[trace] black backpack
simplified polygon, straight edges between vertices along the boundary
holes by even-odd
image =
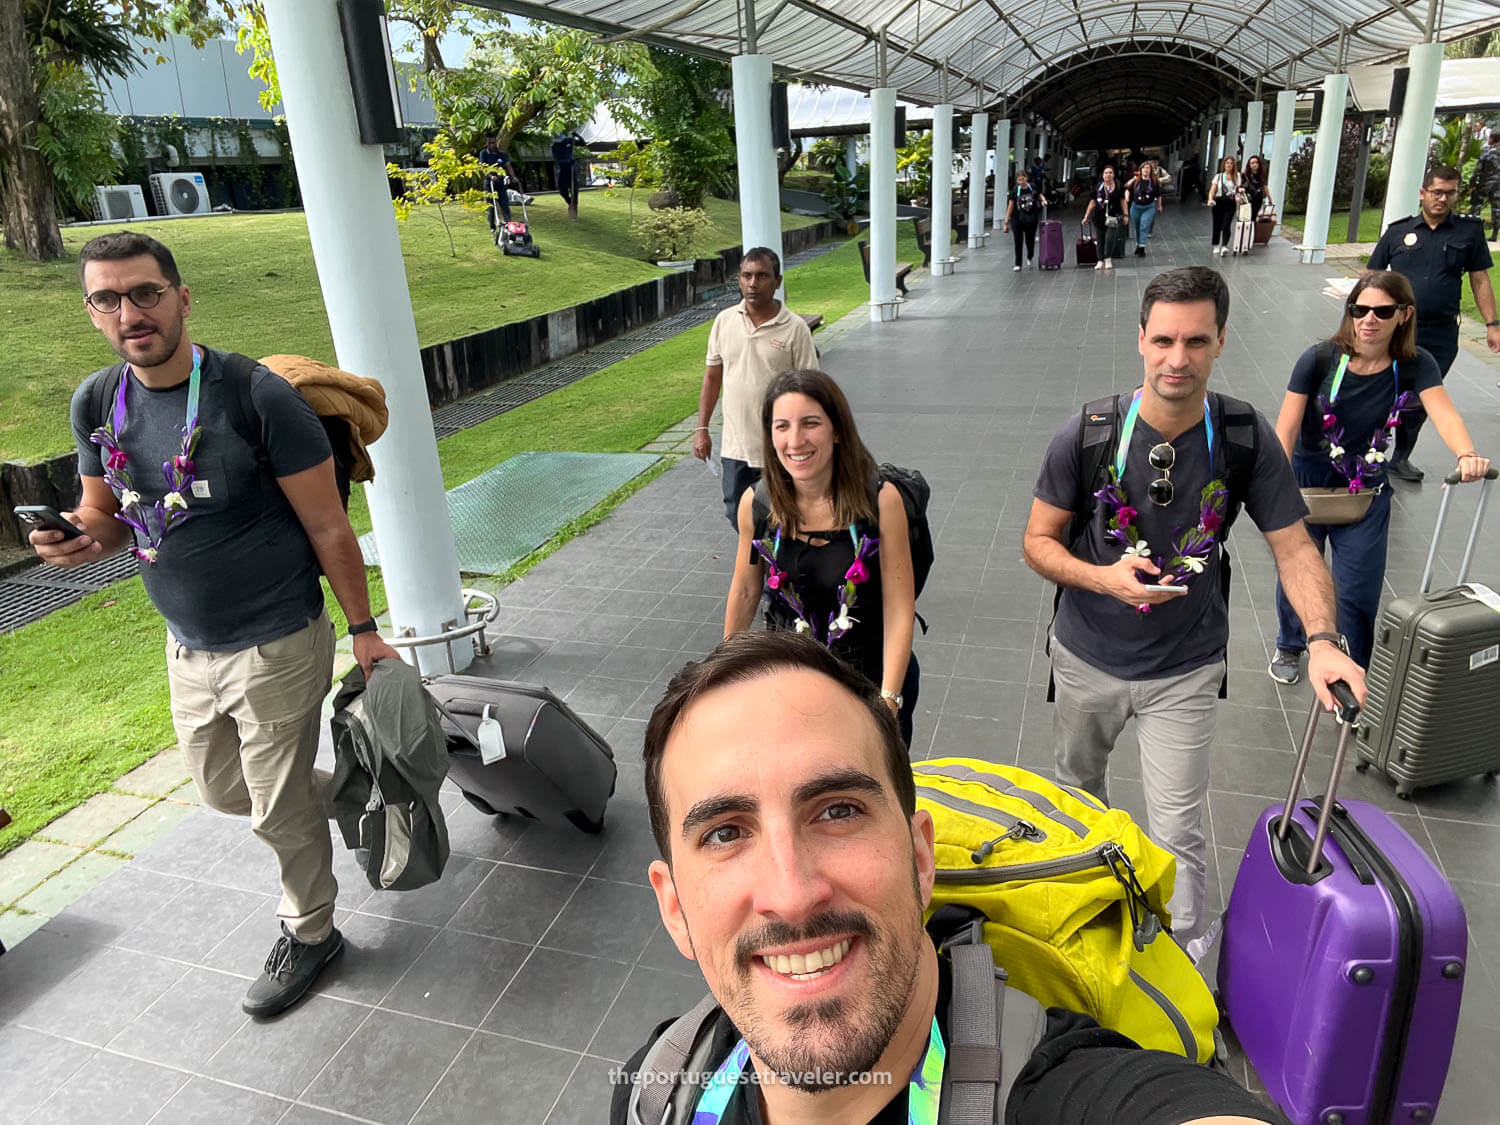
[[[1218,536],[1222,596],[1228,604],[1232,567],[1227,545],[1227,536],[1246,499],[1259,452],[1260,430],[1255,409],[1249,403],[1221,394],[1209,396],[1216,430],[1222,435],[1215,457],[1222,457],[1222,476],[1228,492],[1224,521]],[[1088,529],[1098,503],[1094,494],[1107,484],[1109,466],[1119,440],[1120,421],[1117,394],[1086,403],[1080,412],[1078,429],[1079,489],[1065,537],[1070,552]],[[1063,592],[1059,585],[1054,594],[1054,620]],[[1048,702],[1055,701],[1055,682],[1049,677]],[[1227,675],[1220,689],[1220,699],[1227,695]]]
[[[224,353],[224,377],[220,382],[229,390],[226,411],[230,425],[242,440],[254,450],[258,464],[267,475],[271,475],[268,453],[262,440],[260,420],[251,396],[251,375],[260,364],[257,360],[237,353]],[[352,449],[349,425],[342,417],[318,416],[332,448],[336,481],[343,507],[347,511],[351,486]],[[122,362],[116,365],[94,385],[91,406],[94,427],[103,426],[108,420],[125,366]]]

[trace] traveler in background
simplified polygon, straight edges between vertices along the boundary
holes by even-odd
[[[725,516],[737,528],[739,504],[744,492],[760,479],[762,445],[759,423],[765,390],[777,373],[816,366],[818,356],[806,323],[775,298],[782,281],[779,256],[767,247],[754,247],[743,254],[738,276],[743,301],[719,313],[710,330],[697,427],[692,442],[693,456],[708,462],[713,452],[709,423],[722,392],[723,401],[720,470]]]
[[[1241,184],[1251,206],[1252,223],[1260,214],[1263,204],[1268,201],[1274,209],[1275,201],[1270,200],[1267,181],[1268,175],[1264,161],[1259,154],[1253,154],[1247,157]]]
[[[1432,354],[1444,379],[1457,355],[1462,278],[1467,272],[1478,310],[1485,323],[1488,348],[1500,353],[1500,321],[1497,317],[1496,300],[1489,273],[1493,260],[1484,239],[1483,221],[1451,214],[1461,179],[1460,172],[1449,165],[1434,164],[1424,174],[1418,214],[1395,221],[1385,230],[1368,263],[1370,269],[1389,268],[1410,280],[1416,301],[1417,345]],[[1397,433],[1396,456],[1388,467],[1390,475],[1409,482],[1419,482],[1425,474],[1408,460],[1426,416],[1419,406]]]
[[[1125,239],[1125,191],[1123,185],[1116,181],[1114,166],[1105,165],[1083,218],[1084,225],[1092,222],[1099,248],[1099,260],[1095,265],[1096,270],[1109,270],[1113,268],[1113,257],[1122,252]]]
[[[820,370],[800,370],[778,374],[765,392],[762,418],[764,502],[757,506],[755,490],[746,489],[738,508],[739,544],[725,614],[724,637],[749,629],[764,591],[767,629],[806,632],[879,686],[882,699],[897,717],[903,738],[909,746],[919,679],[918,661],[912,651],[915,592],[905,504],[897,486],[879,479],[876,461],[862,444],[846,398],[835,382]]]
[[[1191,151],[1188,157],[1179,170],[1180,181],[1179,188],[1179,201],[1186,206],[1191,196],[1195,195],[1202,200],[1206,200],[1203,181],[1204,167],[1195,146]]]
[[[1145,256],[1146,248],[1156,217],[1164,208],[1163,194],[1158,178],[1155,160],[1146,159],[1140,166],[1135,176],[1126,186],[1126,200],[1136,240],[1135,256]]]
[[[1222,256],[1229,254],[1238,201],[1237,196],[1242,184],[1234,156],[1225,156],[1221,162],[1219,171],[1211,181],[1207,203],[1212,209],[1212,223],[1211,252]]]
[[[1017,178],[1017,184],[1008,203],[1002,229],[1011,233],[1014,241],[1015,261],[1013,271],[1017,272],[1022,269],[1023,239],[1025,252],[1025,259],[1028,264],[1034,261],[1036,238],[1039,222],[1044,218],[1047,205],[1042,190],[1031,183],[1029,173],[1019,172]]]
[[[1391,496],[1385,477],[1385,461],[1406,418],[1401,396],[1421,403],[1455,457],[1463,481],[1481,479],[1490,462],[1478,452],[1443,383],[1433,356],[1417,346],[1412,288],[1402,274],[1369,269],[1360,276],[1347,299],[1339,329],[1326,346],[1311,346],[1297,361],[1275,426],[1301,487],[1337,487],[1374,493],[1368,511],[1355,523],[1340,525],[1309,524],[1308,531],[1320,551],[1328,543],[1337,601],[1337,630],[1347,638],[1349,655],[1358,664],[1368,667],[1385,572]],[[1297,683],[1307,637],[1278,580],[1276,591],[1278,621],[1277,652],[1267,672],[1278,683]]]
[[[1478,215],[1486,199],[1490,207],[1491,227],[1490,240],[1500,239],[1500,128],[1494,128],[1489,135],[1489,142],[1479,157],[1471,179],[1471,210]]]

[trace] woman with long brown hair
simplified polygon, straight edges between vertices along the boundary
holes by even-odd
[[[1219,172],[1212,179],[1207,203],[1212,209],[1212,223],[1211,252],[1226,256],[1229,252],[1241,184],[1236,157],[1228,155],[1221,160]]]
[[[881,687],[881,697],[896,715],[909,747],[920,669],[911,648],[915,618],[914,578],[905,505],[897,486],[881,479],[875,460],[861,442],[846,398],[832,378],[817,369],[781,373],[768,386],[762,413],[765,468],[761,485],[744,493],[738,510],[739,546],[725,613],[724,636],[748,629],[764,592],[767,629],[791,629],[809,634]]]
[[[1436,360],[1416,344],[1413,291],[1406,277],[1394,272],[1367,270],[1358,278],[1346,302],[1338,331],[1332,338],[1306,350],[1297,361],[1276,424],[1277,435],[1303,488],[1335,488],[1342,504],[1367,495],[1368,508],[1361,514],[1346,511],[1335,518],[1354,522],[1318,523],[1309,515],[1308,530],[1317,546],[1331,545],[1339,631],[1346,637],[1350,656],[1363,667],[1369,664],[1385,569],[1391,498],[1385,468],[1395,453],[1395,436],[1410,408],[1420,402],[1457,460],[1458,471],[1466,482],[1484,477],[1491,462],[1476,452],[1469,434],[1444,386]],[[1267,671],[1277,682],[1296,683],[1300,676],[1300,658],[1307,642],[1303,627],[1278,582],[1276,593],[1278,620],[1277,654]]]

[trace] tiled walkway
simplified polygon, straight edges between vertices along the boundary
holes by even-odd
[[[200,810],[0,959],[0,1114],[7,1120],[66,1123],[404,1121],[599,1123],[608,1099],[607,1073],[657,1021],[697,1000],[702,981],[664,937],[644,875],[654,851],[646,824],[639,753],[643,724],[670,671],[716,643],[734,547],[709,472],[687,460],[506,591],[493,672],[548,682],[611,739],[620,763],[620,786],[603,836],[482,817],[455,795],[449,802],[454,858],[441,884],[409,895],[373,894],[337,844],[346,954],[309,1000],[274,1022],[250,1023],[237,1004],[274,938],[275,874],[268,855],[241,824]],[[920,607],[933,629],[918,645],[923,669],[916,752],[975,755],[1047,770],[1052,754],[1041,642],[1051,594],[1020,562],[1020,542],[1038,459],[1050,435],[1089,397],[1139,381],[1135,323],[1142,286],[1159,267],[1206,261],[1207,214],[1167,212],[1145,263],[1130,258],[1115,272],[1012,273],[1008,238],[965,256],[955,277],[926,281],[892,325],[861,324],[824,354],[849,394],[867,442],[881,459],[922,468],[932,483],[938,563]],[[1460,1040],[1441,1119],[1475,1125],[1496,1120],[1500,1083],[1491,1048],[1500,1024],[1500,790],[1480,781],[1451,785],[1400,804],[1382,781],[1349,774],[1345,792],[1389,807],[1455,881],[1470,911],[1473,947]],[[1231,687],[1214,752],[1212,895],[1221,902],[1254,816],[1282,790],[1308,697],[1305,688],[1277,689],[1263,673],[1274,630],[1269,555],[1247,521],[1236,535]],[[1221,264],[1234,289],[1229,342],[1214,383],[1274,413],[1295,354],[1336,324],[1337,304],[1319,292],[1331,268],[1300,267],[1285,243]],[[1410,590],[1420,569],[1439,491],[1434,484],[1400,489],[1393,518],[1392,585]],[[1465,353],[1448,381],[1481,449],[1500,451],[1496,369]],[[1138,769],[1128,734],[1113,763],[1114,800],[1140,812]],[[1500,530],[1490,530],[1476,577],[1500,585]],[[1432,471],[1448,461],[1429,434],[1416,459]]]

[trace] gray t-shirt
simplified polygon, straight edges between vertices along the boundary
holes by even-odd
[[[261,365],[250,375],[252,401],[270,471],[258,464],[257,451],[232,428],[224,353],[204,348],[198,413],[202,431],[194,458],[196,487],[185,495],[193,516],[167,532],[155,566],[140,565],[146,591],[176,639],[190,650],[236,651],[282,637],[305,627],[323,606],[319,563],[300,521],[274,478],[307,470],[332,456],[326,433],[310,405],[296,389]],[[149,389],[127,372],[126,423],[118,439],[128,458],[131,480],[147,509],[168,492],[161,465],[180,453],[189,383],[166,389]],[[114,368],[106,368],[89,376],[72,396],[71,416],[81,476],[103,477],[100,448],[88,439],[103,419],[94,417],[94,385]]]
[[[1183,675],[1223,658],[1227,642],[1228,618],[1216,546],[1202,572],[1188,578],[1189,593],[1153,607],[1146,615],[1114,598],[1073,588],[1064,589],[1054,625],[1055,637],[1089,664],[1127,681]],[[1176,491],[1172,505],[1157,508],[1147,497],[1148,484],[1160,475],[1148,465],[1147,452],[1163,438],[1141,418],[1137,420],[1123,478],[1127,501],[1140,512],[1134,524],[1154,561],[1176,554],[1173,545],[1181,532],[1197,524],[1201,491],[1214,477],[1202,420],[1174,440],[1175,465],[1170,474]],[[1258,411],[1259,451],[1243,509],[1263,532],[1277,531],[1300,520],[1306,512],[1295,478],[1271,426]],[[1080,490],[1079,422],[1076,414],[1052,439],[1034,490],[1035,497],[1055,507],[1075,511]],[[1072,549],[1079,558],[1096,565],[1111,565],[1122,556],[1122,548],[1104,536],[1110,513],[1106,504],[1098,501],[1089,527]],[[1222,434],[1215,429],[1215,453],[1222,469]],[[1130,402],[1129,394],[1118,400],[1122,420]]]

